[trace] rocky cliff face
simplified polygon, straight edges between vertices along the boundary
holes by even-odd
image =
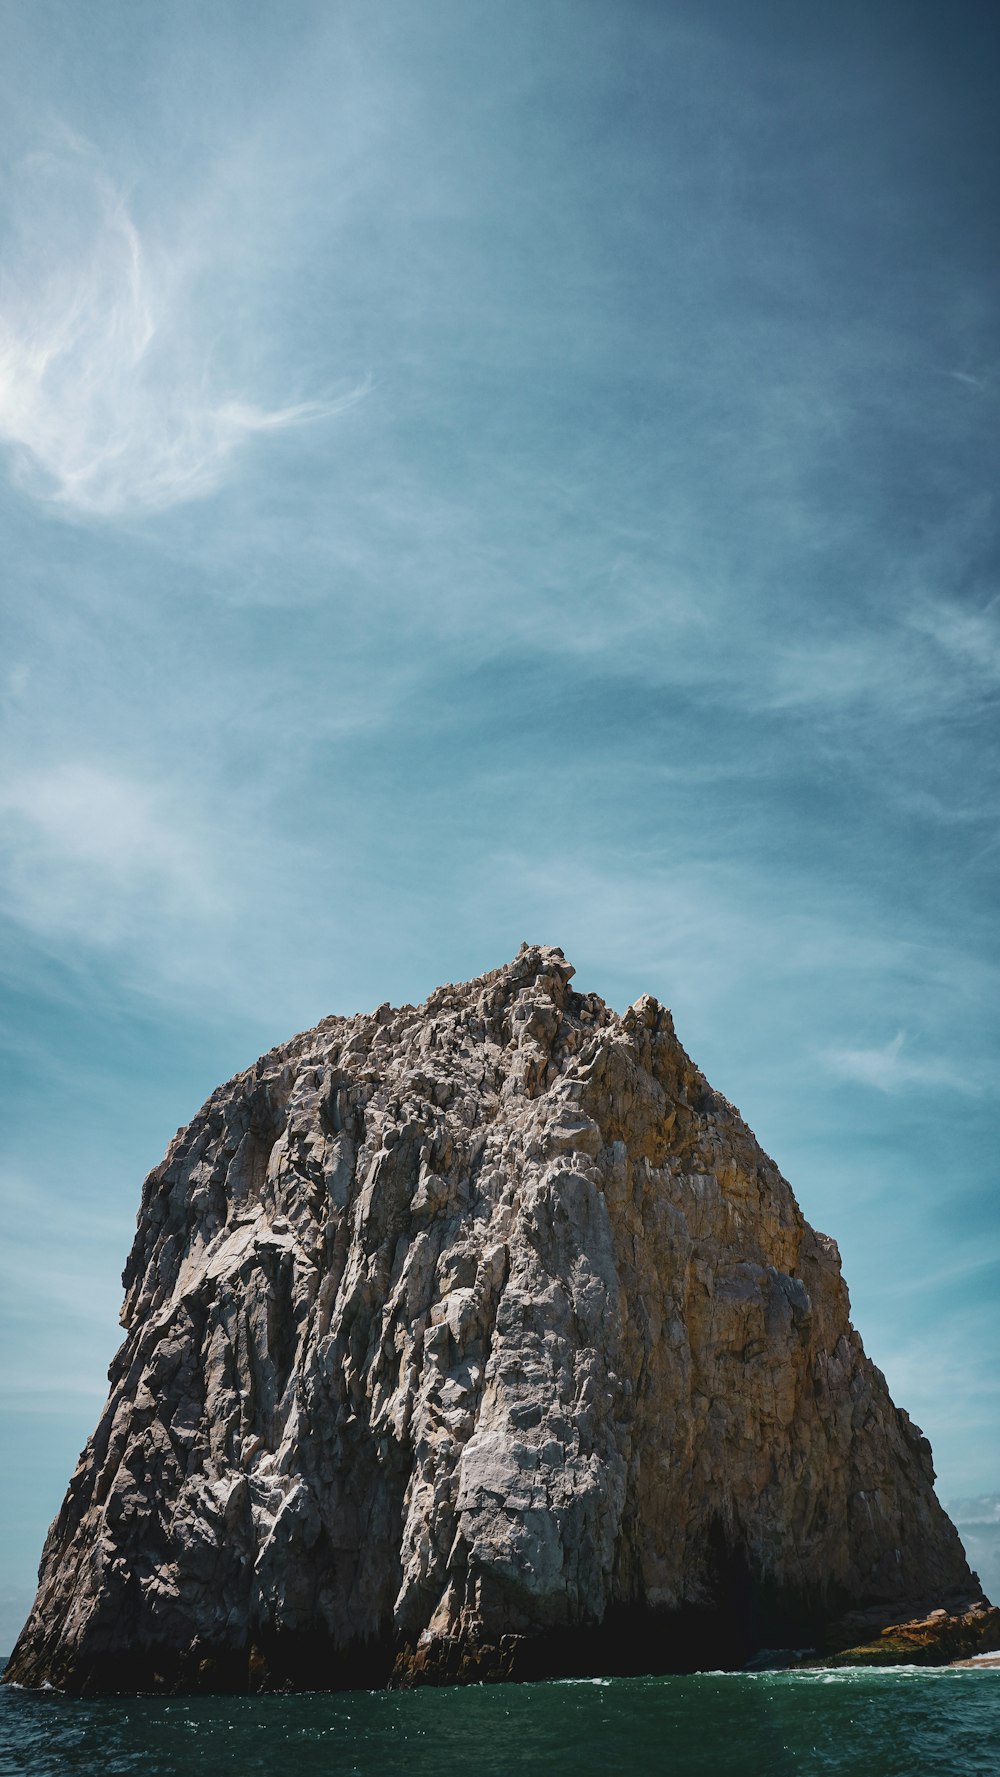
[[[511,965],[412,1007],[322,1022],[216,1092],[147,1180],[126,1277],[125,1341],[110,1371],[111,1396],[45,1545],[38,1598],[7,1677],[80,1689],[365,1683],[740,1662],[766,1642],[814,1640],[849,1608],[894,1616],[979,1596],[956,1533],[935,1499],[929,1446],[888,1392],[852,1327],[835,1243],[806,1224],[789,1187],[742,1121],[685,1056],[667,1011],[646,997],[622,1016],[568,986],[573,972],[559,950],[525,947]]]

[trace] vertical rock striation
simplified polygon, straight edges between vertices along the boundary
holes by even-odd
[[[848,1609],[888,1621],[920,1606],[967,1605],[979,1596],[956,1533],[935,1499],[929,1445],[891,1398],[852,1326],[835,1243],[806,1224],[789,1186],[730,1104],[711,1088],[677,1042],[670,1014],[647,996],[621,1016],[569,987],[572,970],[557,949],[525,947],[511,965],[410,1007],[324,1021],[216,1091],[145,1183],[108,1403],[44,1548],[38,1597],[6,1676],[83,1690],[373,1683],[740,1662],[766,1643],[818,1638]]]

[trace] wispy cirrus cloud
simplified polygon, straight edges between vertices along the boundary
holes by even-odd
[[[71,1322],[81,1337],[90,1326],[106,1337],[108,1326],[107,1308],[94,1291],[92,1279],[96,1271],[114,1284],[121,1262],[122,1218],[94,1199],[61,1203],[57,1220],[53,1215],[51,1199],[39,1181],[10,1166],[5,1157],[0,1162],[0,1204],[5,1230],[4,1250],[0,1257],[0,1280],[8,1304],[19,1316],[30,1310],[32,1297],[46,1301],[55,1322]],[[0,1393],[29,1395],[45,1383],[29,1351],[21,1362],[9,1364],[0,1389]],[[52,1379],[57,1392],[68,1396],[80,1388],[90,1395],[101,1390],[100,1378],[80,1378],[63,1373]]]
[[[106,518],[159,510],[211,494],[230,471],[235,455],[253,439],[329,418],[365,395],[364,383],[334,398],[266,406],[227,384],[203,325],[196,325],[187,295],[184,255],[150,252],[133,220],[123,194],[116,190],[87,146],[72,141],[60,151],[28,156],[12,186],[11,248],[0,293],[0,442],[7,446],[15,479],[30,492],[72,515]]]
[[[1000,620],[995,597],[984,609],[971,609],[952,599],[940,598],[922,600],[911,619],[914,630],[931,638],[955,666],[968,672],[991,688],[1000,683]]]
[[[267,791],[258,784],[246,793],[137,764],[127,767],[96,758],[76,761],[58,758],[36,768],[14,767],[0,790],[0,974],[29,981],[40,957],[60,957],[97,970],[97,992],[114,991],[172,1008],[195,1000],[213,1014],[239,1002],[251,1016],[274,990],[284,1003],[290,981],[281,933],[302,918],[310,900],[310,872],[318,869],[315,849],[279,833],[272,821]],[[299,971],[280,1023],[294,1024],[296,996],[315,969]],[[342,909],[332,907],[327,922],[328,935],[341,929]]]
[[[971,1498],[946,1500],[946,1506],[960,1533],[970,1565],[978,1572],[987,1595],[994,1603],[1000,1596],[1000,1494],[987,1495]]]
[[[994,1316],[993,1301],[970,1293],[919,1331],[896,1332],[884,1323],[875,1355],[888,1380],[893,1399],[902,1405],[931,1438],[944,1475],[943,1449],[953,1444],[955,1434],[973,1429],[979,1434],[965,1465],[955,1463],[948,1490],[961,1496],[989,1488],[997,1470],[997,1431],[1000,1384],[994,1368],[979,1367],[969,1355],[991,1349]],[[984,1510],[972,1514],[983,1521]]]
[[[75,1451],[80,1447],[105,1395],[104,1372],[118,1340],[112,1305],[121,1299],[118,1276],[128,1233],[128,1208],[111,1213],[104,1193],[79,1188],[63,1193],[51,1176],[34,1176],[9,1155],[6,1140],[0,1158],[0,1212],[4,1228],[0,1275],[5,1314],[5,1360],[0,1386],[0,1408],[8,1422],[0,1481],[3,1519],[13,1528],[12,1547],[5,1552],[0,1587],[0,1649],[9,1650],[27,1614],[34,1590],[32,1537],[24,1535],[41,1489],[45,1512],[52,1509]],[[29,1437],[37,1453],[29,1478],[25,1477],[24,1450]]]
[[[994,691],[1000,678],[1000,628],[994,601],[979,608],[963,605],[951,596],[927,594],[904,602],[878,625],[869,623],[825,634],[819,626],[814,633],[785,644],[776,652],[764,681],[763,699],[767,708],[855,713],[866,708],[895,723],[912,725],[962,709]]]
[[[939,1055],[922,1056],[909,1052],[907,1033],[899,1029],[893,1038],[880,1045],[831,1048],[825,1051],[821,1059],[829,1072],[840,1079],[868,1087],[887,1095],[902,1093],[916,1088],[927,1087],[937,1090],[944,1088],[974,1097],[989,1089],[990,1083],[981,1067],[960,1071]]]
[[[996,1526],[1000,1530],[1000,1495],[986,1495],[980,1497],[960,1501],[952,1508],[956,1523],[964,1527],[971,1526]]]
[[[126,931],[174,916],[209,918],[225,903],[210,850],[186,823],[168,791],[117,769],[80,762],[60,762],[44,768],[12,773],[0,793],[0,824],[7,860],[0,891],[8,909],[22,925],[34,931],[116,944]]]

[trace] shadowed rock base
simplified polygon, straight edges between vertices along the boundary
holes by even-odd
[[[259,1641],[221,1648],[196,1643],[183,1649],[164,1645],[136,1645],[91,1654],[88,1660],[62,1662],[57,1652],[48,1664],[48,1683],[73,1695],[212,1694],[346,1690],[386,1688],[392,1675],[394,1655],[390,1643],[367,1642],[345,1647],[335,1645],[322,1632],[264,1634]],[[32,1683],[21,1675],[20,1664],[12,1659],[4,1673],[4,1683]]]
[[[368,1641],[338,1647],[320,1625],[308,1631],[268,1633],[238,1646],[214,1647],[201,1643],[182,1649],[138,1644],[94,1655],[88,1665],[61,1660],[57,1646],[48,1661],[49,1682],[76,1695],[253,1693],[392,1688],[741,1669],[764,1646],[812,1647],[828,1629],[832,1614],[844,1600],[780,1590],[752,1576],[743,1552],[727,1547],[720,1525],[712,1527],[703,1568],[705,1586],[717,1602],[667,1612],[640,1605],[613,1605],[601,1624],[556,1627],[539,1633],[502,1633],[498,1637],[422,1635],[415,1647],[400,1646],[390,1627]],[[14,1653],[5,1681],[21,1682],[20,1656]],[[863,1619],[847,1618],[848,1633]],[[502,1622],[502,1611],[495,1606],[492,1616]]]
[[[760,1646],[786,1642],[801,1646],[813,1642],[825,1616],[802,1607],[782,1608],[782,1601],[756,1597],[748,1590],[724,1610],[696,1606],[675,1612],[614,1608],[601,1625],[549,1631],[535,1635],[503,1634],[494,1641],[425,1636],[415,1649],[396,1649],[389,1638],[338,1649],[322,1633],[274,1634],[246,1646],[218,1649],[195,1645],[185,1650],[140,1646],[94,1656],[88,1666],[74,1664],[61,1674],[57,1655],[49,1667],[56,1686],[79,1695],[323,1691],[645,1674],[741,1668]],[[6,1676],[17,1683],[17,1667]]]
[[[681,1673],[746,1668],[936,1665],[960,1663],[1000,1647],[1000,1611],[980,1600],[970,1608],[936,1609],[923,1618],[876,1627],[878,1613],[853,1613],[831,1625],[828,1604],[776,1597],[768,1589],[752,1585],[736,1564],[737,1588],[724,1608],[690,1608],[677,1612],[615,1608],[602,1625],[533,1635],[502,1634],[495,1642],[426,1637],[416,1649],[395,1650],[390,1637],[346,1648],[334,1646],[321,1632],[265,1636],[260,1643],[219,1650],[195,1646],[186,1650],[139,1647],[95,1657],[89,1667],[72,1666],[58,1687],[77,1695],[279,1693],[389,1688]],[[51,1665],[58,1684],[58,1658]],[[5,1682],[18,1682],[15,1669]]]

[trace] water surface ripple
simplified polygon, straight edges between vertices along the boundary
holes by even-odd
[[[37,1777],[213,1777],[228,1774],[303,1777],[506,1777],[528,1772],[563,1777],[618,1773],[710,1774],[714,1777],[827,1777],[918,1777],[1000,1777],[1000,1670],[854,1670],[833,1673],[712,1674],[431,1690],[259,1697],[70,1699],[53,1692],[0,1691],[0,1773]]]

